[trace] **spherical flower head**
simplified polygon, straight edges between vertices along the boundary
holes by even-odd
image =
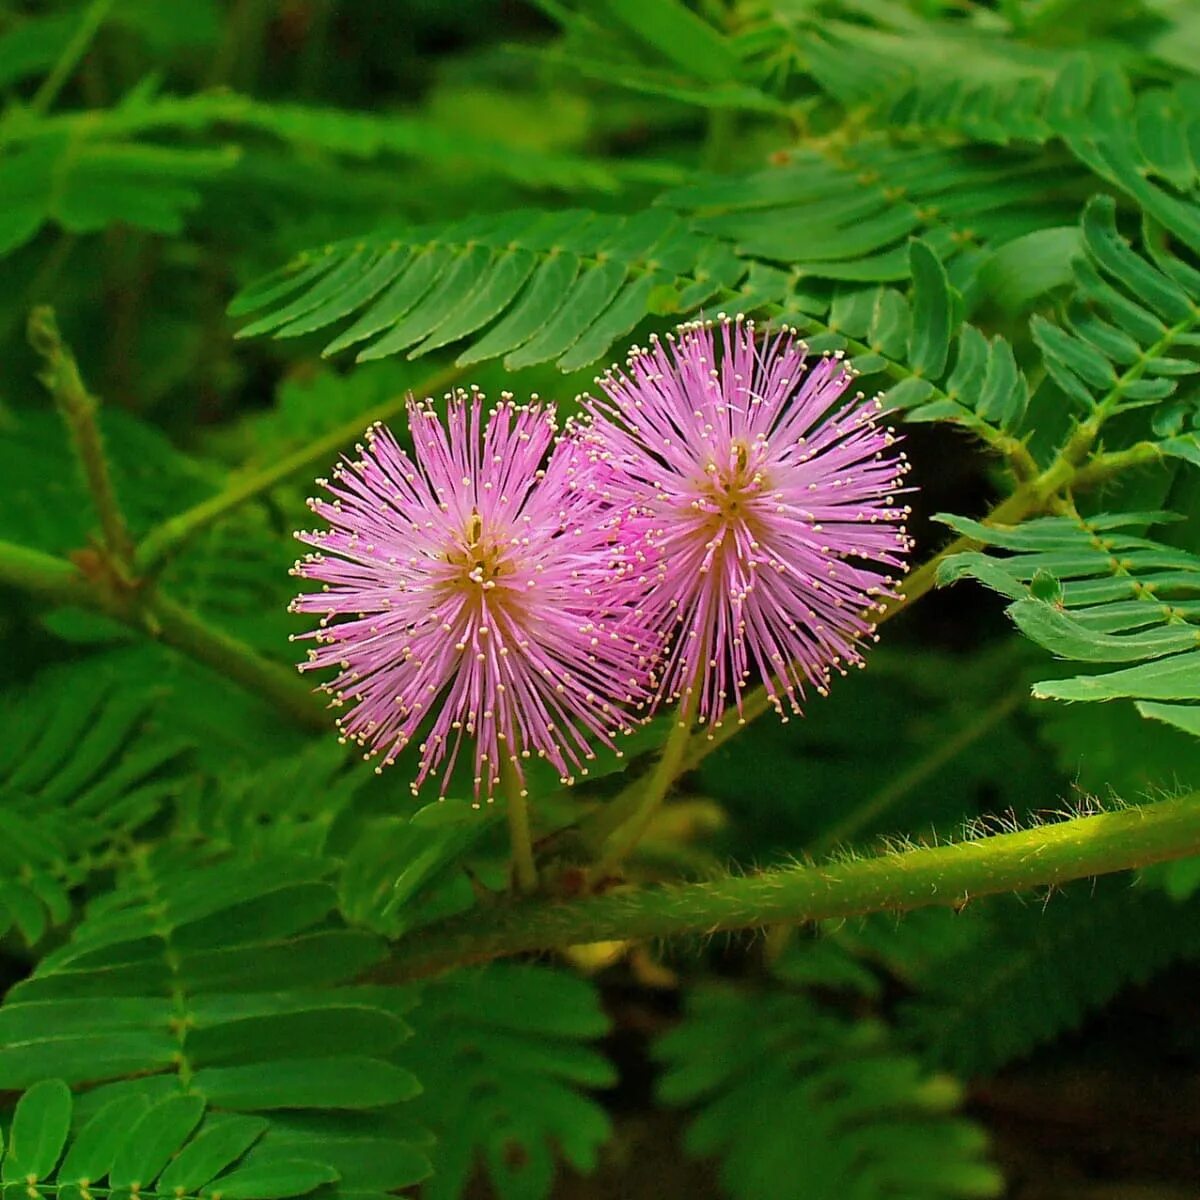
[[[315,549],[295,565],[294,573],[324,586],[297,597],[292,610],[321,617],[303,670],[336,670],[324,690],[350,711],[337,722],[343,734],[389,765],[419,735],[419,763],[412,791],[439,771],[443,796],[459,754],[473,756],[475,797],[491,799],[506,763],[523,791],[527,758],[544,756],[568,783],[594,755],[592,741],[608,743],[631,723],[623,707],[637,702],[646,672],[629,614],[611,609],[612,546],[602,500],[589,483],[590,464],[573,432],[561,437],[552,406],[517,406],[507,396],[486,414],[481,392],[450,396],[445,422],[430,402],[409,404],[412,456],[380,425],[368,430],[357,460],[338,464],[332,481],[319,481],[332,497],[308,502],[330,529],[296,534]]]
[[[597,380],[607,399],[584,398],[593,419],[589,434],[596,474],[617,517],[626,556],[624,587],[631,591],[638,620],[665,643],[656,702],[685,696],[700,719],[715,725],[731,701],[741,711],[744,688],[759,675],[776,710],[798,712],[806,684],[824,695],[833,671],[862,663],[860,644],[874,633],[872,617],[891,590],[910,544],[903,528],[908,511],[894,500],[907,468],[892,431],[880,423],[880,402],[846,394],[853,376],[837,354],[809,361],[806,348],[789,328],[757,340],[753,322],[739,318],[683,325],[672,335],[631,352],[626,371],[615,367]]]

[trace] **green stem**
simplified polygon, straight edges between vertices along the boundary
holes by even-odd
[[[531,830],[527,800],[527,794],[510,762],[504,758],[501,768],[512,854],[514,880],[517,892],[526,895],[536,892],[538,888],[538,875],[533,855]]]
[[[0,541],[0,581],[57,603],[76,605],[111,616],[137,631],[149,634],[268,700],[299,723],[319,729],[328,724],[321,701],[317,700],[304,682],[287,667],[263,658],[242,642],[205,624],[200,618],[158,591],[147,595],[125,586],[115,586],[103,570],[87,576],[73,563],[28,548]]]
[[[1123,450],[1097,454],[1077,470],[1071,485],[1075,488],[1083,489],[1099,485],[1128,469],[1163,462],[1164,451],[1154,443],[1142,442]]]
[[[280,711],[300,724],[315,729],[323,729],[331,725],[324,705],[293,669],[263,657],[241,641],[208,625],[194,613],[157,590],[148,600],[144,608],[143,628],[147,625],[162,641],[275,705]]]
[[[1137,808],[1074,818],[1054,824],[943,846],[906,850],[858,860],[779,869],[712,882],[614,891],[604,895],[560,903],[519,901],[440,922],[407,937],[395,947],[392,977],[406,979],[526,951],[542,951],[615,938],[656,938],[800,923],[881,911],[902,911],[931,906],[959,906],[978,896],[1050,886],[1200,853],[1200,791],[1184,797]]]
[[[674,724],[649,779],[637,781],[598,812],[593,820],[581,827],[581,836],[593,846],[604,850],[595,870],[597,878],[608,876],[641,839],[681,769],[689,743],[699,700],[699,688],[692,683],[686,689]]]
[[[875,821],[898,802],[921,786],[992,730],[1019,706],[1029,695],[1028,687],[1023,683],[1003,696],[955,734],[940,740],[931,752],[894,777],[861,805],[853,809],[841,820],[824,832],[807,849],[812,856],[825,854],[841,843],[845,843]]]
[[[49,598],[65,604],[83,604],[95,610],[109,611],[108,607],[102,603],[99,594],[72,563],[20,545],[0,540],[0,583]]]
[[[67,427],[101,526],[105,547],[119,565],[127,569],[132,561],[133,547],[127,526],[113,487],[97,421],[98,403],[83,384],[74,356],[61,338],[53,310],[47,306],[37,306],[31,312],[28,324],[28,341],[45,364],[39,378],[52,396]]]
[[[364,430],[377,422],[387,422],[406,409],[408,393],[390,399],[339,427],[319,439],[255,472],[234,478],[220,493],[165,521],[147,534],[136,549],[134,559],[137,570],[143,574],[154,574],[176,550],[197,534],[233,510],[296,476],[311,475],[317,470],[327,468],[338,452],[362,437]],[[425,381],[417,394],[436,394],[461,374],[461,368],[449,368]]]
[[[726,108],[713,108],[708,111],[706,135],[701,157],[702,168],[709,171],[722,171],[728,168],[731,148],[736,138],[736,125],[737,115],[734,110]]]
[[[75,32],[55,63],[49,75],[44,79],[30,102],[29,108],[32,113],[39,116],[46,113],[86,52],[113,4],[113,0],[93,0],[80,18]]]

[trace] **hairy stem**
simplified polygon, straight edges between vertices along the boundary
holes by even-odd
[[[139,572],[152,575],[173,554],[197,534],[230,512],[292,478],[307,475],[328,467],[339,451],[362,437],[364,430],[376,422],[387,422],[406,409],[408,393],[389,399],[297,451],[280,459],[257,471],[233,478],[224,490],[160,524],[146,535],[136,549],[134,561]],[[461,374],[459,368],[450,368],[428,379],[417,390],[417,395],[436,394]]]
[[[1184,797],[1131,809],[1072,818],[1058,823],[942,846],[907,850],[856,860],[786,868],[712,882],[615,891],[602,896],[557,903],[519,901],[440,922],[404,939],[395,948],[392,969],[395,978],[406,979],[508,955],[618,938],[649,938],[712,933],[932,906],[960,906],[974,897],[1044,887],[1200,853],[1200,791]]]
[[[39,378],[50,393],[67,427],[100,523],[105,547],[120,566],[128,569],[133,557],[132,541],[113,486],[97,420],[98,403],[83,384],[74,356],[61,338],[53,310],[47,306],[37,306],[31,312],[28,324],[28,341],[45,364]]]

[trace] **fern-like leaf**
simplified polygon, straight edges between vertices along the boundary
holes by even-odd
[[[1163,250],[1156,253],[1157,262],[1135,251],[1116,229],[1114,201],[1108,197],[1096,197],[1087,205],[1081,222],[1085,255],[1076,261],[1076,288],[1059,324],[1034,316],[1031,328],[1049,374],[1064,396],[1086,417],[1098,422],[1130,409],[1158,405],[1175,394],[1180,380],[1200,369],[1188,352],[1200,344],[1200,272]],[[1162,441],[1162,452],[1200,460],[1200,444],[1194,435]],[[1195,222],[1200,247],[1200,206],[1191,205],[1179,209]]]
[[[1005,554],[974,552],[957,555],[943,563],[938,578],[946,583],[970,574],[1013,600],[1007,612],[1024,634],[1061,658],[1099,668],[1088,673],[1034,684],[1035,696],[1070,701],[1135,699],[1141,712],[1195,734],[1200,729],[1200,593],[1200,556],[1130,533],[1165,514],[1124,514],[1090,518],[1042,518],[1014,528],[995,528],[957,517],[941,518],[959,532]]]
[[[294,1159],[271,1153],[270,1122],[260,1117],[207,1111],[201,1097],[181,1094],[152,1102],[147,1096],[133,1094],[115,1099],[72,1128],[74,1105],[71,1092],[62,1080],[48,1078],[33,1085],[17,1102],[9,1133],[8,1150],[0,1169],[4,1184],[20,1185],[25,1195],[53,1199],[63,1196],[128,1194],[129,1189],[142,1196],[179,1198],[188,1196],[232,1200],[278,1200],[303,1195],[338,1181],[339,1173],[333,1165],[308,1157],[298,1148]]]
[[[44,117],[16,108],[4,115],[6,154],[0,165],[0,189],[7,199],[0,217],[0,254],[8,253],[31,239],[49,221],[73,233],[92,233],[118,221],[156,233],[179,234],[189,213],[200,204],[205,186],[239,162],[244,146],[234,143],[210,147],[184,147],[153,140],[232,130],[245,139],[266,136],[294,152],[357,160],[399,156],[470,168],[479,173],[504,176],[530,188],[619,191],[624,167],[469,136],[418,115],[361,113],[299,105],[268,104],[224,91],[179,98],[155,94],[151,83],[134,88],[115,108]],[[639,174],[668,183],[679,176],[672,168],[641,164]]]
[[[272,1128],[260,1154],[266,1161],[302,1157],[333,1166],[348,1189],[382,1191],[412,1183],[426,1171],[408,1120],[396,1108],[419,1090],[412,1076],[392,1060],[407,1030],[401,1017],[410,1002],[399,992],[352,986],[349,982],[384,953],[374,936],[342,927],[330,917],[337,901],[323,861],[284,856],[224,860],[168,843],[156,849],[137,849],[113,890],[93,902],[68,944],[42,959],[31,977],[14,987],[0,1010],[0,1088],[18,1088],[52,1076],[89,1089],[79,1102],[89,1116],[115,1101],[134,1098],[192,1104],[236,1112],[265,1114]]]
[[[0,189],[7,199],[0,217],[0,254],[8,253],[33,238],[43,225],[52,221],[71,233],[94,233],[118,221],[155,233],[178,234],[183,230],[185,215],[200,205],[202,185],[215,174],[230,169],[239,157],[236,148],[198,149],[145,144],[95,136],[80,143],[65,134],[55,134],[9,149],[0,165]]]
[[[145,737],[153,716],[153,694],[64,666],[44,672],[33,687],[0,696],[0,726],[5,730],[0,755],[0,929],[17,928],[29,945],[39,942],[49,925],[66,921],[72,910],[70,892],[97,866],[108,865],[118,843],[157,814],[184,786],[178,766],[189,743],[176,736]]]
[[[629,218],[569,211],[554,214],[518,213],[334,245],[300,259],[275,276],[245,291],[230,309],[235,314],[267,312],[241,331],[241,337],[268,332],[285,337],[317,331],[356,314],[358,318],[325,348],[328,354],[373,338],[357,355],[360,362],[408,351],[410,358],[469,337],[472,345],[458,359],[461,364],[502,356],[510,369],[555,360],[564,371],[592,363],[659,304],[686,313],[739,282],[746,268],[722,242],[698,236],[672,214],[652,210]]]
[[[908,238],[919,235],[945,261],[983,244],[1003,242],[1049,224],[1059,224],[1070,211],[1056,197],[1064,177],[1047,164],[1018,154],[976,153],[933,148],[917,151],[896,149],[883,138],[874,135],[836,154],[804,148],[789,152],[786,165],[744,176],[698,183],[665,194],[660,203],[691,216],[700,230],[731,240],[746,255],[788,265],[794,285],[805,291],[812,279],[875,283],[903,280],[909,276]]]
[[[789,992],[746,993],[712,986],[693,994],[685,1022],[658,1041],[655,1054],[667,1064],[659,1093],[667,1103],[700,1107],[687,1133],[687,1148],[692,1154],[720,1156],[722,1183],[737,1200],[785,1200],[790,1197],[845,1197],[849,1200],[876,1200],[901,1195],[914,1198],[989,1197],[1002,1193],[1002,1179],[986,1159],[986,1138],[977,1127],[955,1114],[961,1091],[951,1078],[931,1075],[892,1043],[887,1028],[874,1020],[849,1021],[820,1009],[803,995]]]
[[[605,1033],[607,1024],[593,986],[566,973],[524,966],[497,965],[481,971],[462,971],[422,988],[422,1004],[409,1015],[417,1034],[405,1051],[405,1060],[420,1077],[426,1089],[413,1108],[439,1137],[434,1156],[434,1175],[425,1188],[426,1200],[453,1200],[462,1195],[478,1164],[483,1166],[502,1200],[544,1200],[554,1179],[556,1150],[580,1172],[595,1168],[598,1147],[609,1137],[609,1121],[603,1110],[582,1089],[605,1087],[616,1081],[612,1066],[587,1043]]]
[[[1007,898],[987,904],[980,920],[964,914],[977,936],[909,972],[908,982],[918,994],[900,1009],[900,1030],[932,1061],[967,1076],[989,1074],[1040,1045],[1078,1027],[1085,1016],[1111,999],[1122,987],[1143,982],[1176,959],[1200,955],[1196,904],[1180,905],[1156,889],[1131,888],[1126,877],[1056,894],[1042,907]]]
[[[1010,448],[1024,427],[1031,391],[1010,344],[999,334],[990,338],[960,318],[962,299],[951,283],[945,267],[927,243],[913,239],[908,248],[912,286],[908,294],[881,285],[873,288],[837,288],[826,321],[833,334],[809,340],[816,348],[843,347],[847,337],[863,343],[868,352],[855,354],[851,364],[866,376],[885,371],[898,380],[884,391],[884,404],[912,422],[946,421],[959,425],[1001,451]]]

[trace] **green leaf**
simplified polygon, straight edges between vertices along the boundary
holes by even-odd
[[[1200,642],[1200,631],[1184,625],[1165,625],[1143,634],[1129,633],[1118,636],[1096,631],[1069,616],[1058,607],[1041,599],[1018,600],[1007,611],[1022,632],[1043,647],[1065,658],[1088,662],[1125,662],[1169,655],[1181,650],[1195,648]]]
[[[1123,531],[1162,521],[1163,513],[1128,513],[1082,519],[1042,518],[1005,531],[955,517],[949,522],[961,532],[981,542],[1010,551],[1009,555],[960,554],[943,563],[938,578],[948,580],[970,574],[1017,601],[1007,611],[1028,637],[1065,659],[1092,664],[1134,662],[1140,665],[1106,673],[1037,682],[1034,696],[1071,701],[1100,701],[1125,698],[1168,701],[1200,698],[1200,556]],[[1034,595],[1034,584],[1047,573],[1061,582],[1053,604]]]
[[[1047,293],[1071,283],[1074,277],[1072,262],[1082,248],[1081,230],[1076,226],[1062,226],[1045,229],[1039,229],[1006,243],[993,252],[980,269],[978,283],[985,295],[1009,313],[1019,313]]]
[[[937,1064],[969,1076],[988,1075],[1062,1033],[1077,1028],[1087,1013],[1102,1006],[1122,987],[1147,980],[1172,961],[1198,952],[1194,905],[1186,913],[1160,892],[1131,886],[1126,876],[1061,891],[1033,910],[1018,898],[1003,898],[970,907],[962,918],[975,927],[975,935],[950,954],[941,956],[907,981],[916,994],[901,1008],[900,1027]]]
[[[276,1059],[251,1066],[202,1068],[196,1074],[193,1085],[214,1104],[246,1111],[258,1111],[277,1108],[372,1108],[406,1101],[419,1093],[420,1087],[411,1074],[382,1061],[363,1055],[332,1055],[313,1058]]]
[[[7,1183],[40,1181],[50,1176],[57,1165],[67,1139],[72,1114],[72,1100],[69,1088],[59,1079],[45,1079],[29,1089],[18,1102],[9,1136],[8,1152],[3,1162],[2,1178]]]
[[[736,56],[726,39],[679,0],[603,0],[604,9],[638,37],[667,59],[694,76],[719,84],[735,78],[738,64]]]
[[[1089,201],[1082,218],[1082,231],[1088,251],[1100,268],[1120,281],[1136,296],[1172,324],[1195,316],[1194,306],[1185,291],[1133,250],[1117,229],[1114,199],[1108,196],[1098,196]]]
[[[578,1171],[589,1172],[595,1167],[597,1149],[609,1136],[609,1121],[602,1108],[581,1089],[611,1086],[616,1076],[610,1064],[584,1041],[601,1036],[608,1026],[592,985],[563,972],[525,966],[498,964],[481,971],[461,971],[423,987],[421,1004],[410,1016],[416,1034],[403,1055],[425,1084],[425,1093],[413,1104],[418,1114],[438,1135],[432,1180],[425,1186],[429,1200],[449,1200],[461,1196],[479,1159],[501,1195],[534,1199],[548,1196],[555,1172],[555,1144]]]
[[[1100,676],[1079,676],[1065,680],[1042,681],[1034,686],[1034,695],[1039,698],[1100,701],[1130,697],[1155,700],[1200,700],[1200,649]]]
[[[913,282],[911,326],[908,345],[909,364],[915,375],[933,379],[939,378],[945,368],[950,346],[954,306],[948,277],[938,257],[926,243],[914,238],[909,244],[909,259]]]
[[[667,1104],[695,1108],[684,1145],[692,1156],[718,1156],[722,1186],[735,1198],[855,1195],[875,1200],[898,1194],[973,1198],[1001,1195],[1004,1180],[986,1158],[987,1143],[983,1132],[956,1114],[962,1090],[949,1078],[933,1076],[891,1042],[887,1030],[874,1019],[850,1020],[823,1010],[803,994],[779,989],[746,993],[713,986],[692,992],[685,1021],[657,1040],[654,1055],[666,1064],[658,1092]]]
[[[713,239],[701,236],[661,208],[626,217],[577,212],[547,214],[520,212],[412,232],[402,236],[345,242],[300,258],[291,269],[299,282],[285,291],[276,280],[255,285],[236,300],[229,311],[271,310],[244,328],[239,336],[292,328],[308,331],[352,314],[365,303],[367,309],[325,348],[330,354],[371,337],[376,339],[359,352],[359,361],[378,359],[411,348],[414,355],[470,337],[474,343],[458,356],[461,364],[503,355],[510,369],[555,359],[563,369],[585,365],[606,353],[613,340],[627,332],[650,312],[656,290],[669,284],[698,304],[721,287],[733,287],[745,274],[745,265]],[[385,290],[362,284],[384,255],[407,251],[406,267]],[[328,261],[328,270],[311,275],[313,257]]]
[[[323,1163],[300,1160],[290,1160],[242,1167],[215,1181],[208,1193],[229,1200],[280,1200],[285,1197],[304,1195],[325,1184],[336,1182],[340,1176],[335,1169]]]
[[[117,1188],[138,1188],[147,1190],[200,1123],[204,1113],[205,1103],[200,1096],[178,1095],[162,1101],[149,1109],[130,1129],[127,1140],[117,1152],[109,1174],[110,1183]]]
[[[74,1138],[58,1172],[58,1184],[77,1184],[83,1186],[104,1178],[108,1175],[123,1144],[148,1108],[148,1100],[142,1095],[129,1095],[115,1099],[97,1111]]]
[[[0,1010],[0,1086],[12,1087],[52,1062],[88,1088],[77,1170],[96,1170],[110,1162],[112,1187],[148,1186],[161,1170],[172,1187],[221,1189],[219,1176],[201,1184],[199,1177],[228,1168],[297,1160],[333,1165],[347,1189],[368,1176],[354,1165],[360,1149],[375,1176],[386,1175],[377,1190],[407,1185],[427,1171],[420,1143],[398,1112],[419,1089],[413,1077],[391,1060],[408,1031],[400,1016],[411,1002],[406,993],[354,985],[353,981],[383,950],[377,937],[343,928],[331,914],[336,893],[321,880],[335,865],[323,855],[265,850],[222,854],[191,836],[138,850],[88,910],[67,943],[41,959],[32,975],[11,990]],[[289,764],[324,796],[338,793],[304,756]],[[260,1115],[231,1125],[228,1112],[199,1126],[205,1103]],[[133,1107],[105,1107],[131,1098],[156,1102],[135,1121]],[[290,1133],[298,1120],[306,1126],[299,1145]],[[348,1130],[338,1121],[351,1112],[360,1124]],[[249,827],[262,829],[252,811]]]
[[[1139,701],[1136,705],[1138,712],[1145,717],[1165,722],[1193,736],[1200,737],[1200,706],[1155,703],[1148,701]]]
[[[199,1131],[170,1162],[159,1178],[157,1190],[166,1195],[194,1193],[237,1160],[256,1142],[269,1127],[268,1120],[246,1116],[209,1114]]]
[[[1072,337],[1059,327],[1035,314],[1030,324],[1033,337],[1048,360],[1047,365],[1053,364],[1066,369],[1094,388],[1105,389],[1116,383],[1116,373],[1106,358],[1087,343]],[[1091,394],[1072,383],[1069,394],[1081,396],[1089,406],[1093,403]]]
[[[405,1132],[381,1119],[359,1115],[360,1131],[331,1126],[324,1115],[288,1116],[277,1121],[205,1111],[201,1098],[147,1085],[145,1080],[134,1079],[82,1098],[80,1108],[91,1113],[69,1144],[62,1167],[55,1176],[50,1151],[57,1155],[68,1132],[70,1094],[59,1081],[42,1081],[19,1100],[16,1121],[32,1114],[44,1100],[52,1084],[66,1097],[67,1108],[55,1123],[55,1139],[38,1150],[47,1166],[39,1182],[42,1193],[70,1200],[91,1191],[135,1193],[153,1197],[235,1197],[239,1200],[273,1200],[302,1195],[326,1184],[347,1187],[346,1194],[359,1197],[413,1184],[427,1173],[427,1163],[404,1143]],[[34,1179],[31,1172],[19,1182],[5,1180],[24,1191]]]

